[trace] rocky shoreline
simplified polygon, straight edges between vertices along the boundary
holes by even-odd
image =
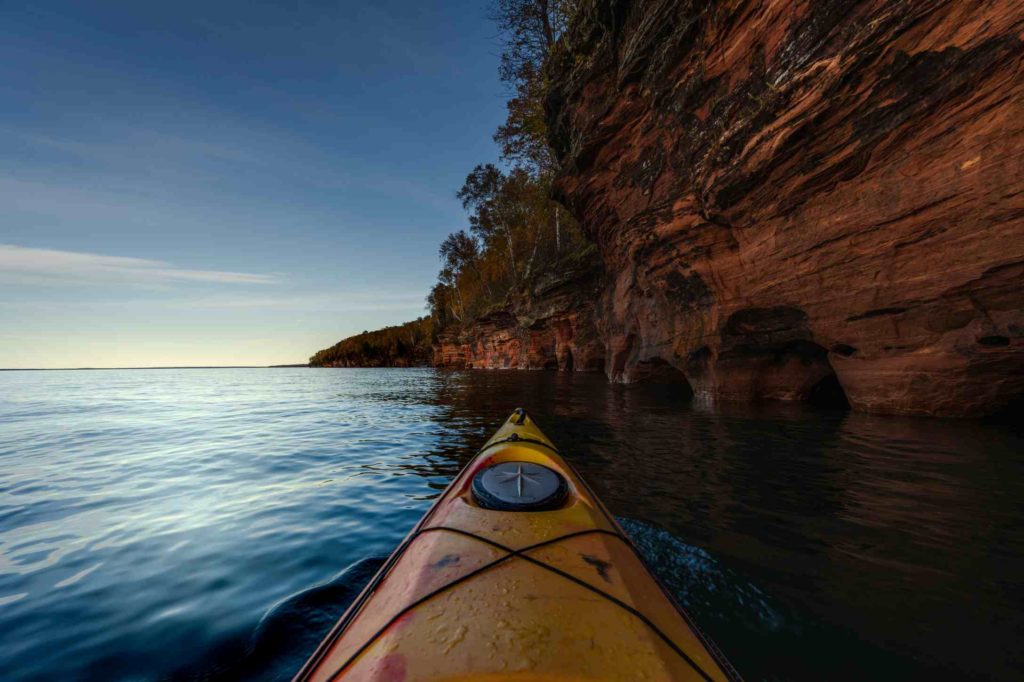
[[[1024,395],[1024,78],[1024,6],[969,0],[963,3],[852,1],[777,6],[757,1],[699,2],[601,0],[577,17],[546,63],[548,132],[560,166],[554,192],[597,248],[590,270],[548,275],[502,308],[433,334],[431,363],[444,367],[603,371],[612,382],[670,378],[688,384],[695,394],[712,401],[807,400],[831,391],[857,411],[932,416],[976,416],[992,413]]]
[[[527,295],[519,296],[506,308],[491,312],[465,327],[440,333],[434,348],[433,364],[440,367],[486,369],[555,369],[563,371],[605,371],[605,347],[598,325],[599,318],[595,304],[605,288],[603,271],[598,267],[585,270],[542,277]]]

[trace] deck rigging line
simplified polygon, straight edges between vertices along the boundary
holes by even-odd
[[[418,530],[404,546],[403,551],[416,538],[427,532],[444,531],[466,536],[508,553],[465,574],[413,601],[395,614],[354,652],[327,680],[333,682],[392,625],[405,614],[438,595],[512,558],[519,558],[558,575],[604,598],[642,621],[707,682],[713,682],[712,678],[680,647],[640,611],[602,590],[560,569],[525,554],[530,551],[576,537],[594,534],[603,534],[619,539],[632,549],[631,543],[619,532],[602,529],[590,529],[567,534],[515,550],[500,543],[459,528],[443,526],[435,526]]]

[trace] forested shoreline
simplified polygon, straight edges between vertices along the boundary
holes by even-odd
[[[321,350],[310,358],[309,365],[315,367],[398,367],[425,366],[432,363],[433,320],[426,316],[403,324],[365,332],[347,338],[328,348]]]
[[[503,46],[498,77],[508,87],[507,118],[492,136],[501,151],[498,162],[481,162],[469,172],[461,188],[455,192],[467,213],[466,225],[448,235],[439,246],[440,271],[436,282],[427,295],[428,316],[405,324],[355,335],[313,355],[310,366],[405,366],[431,363],[431,348],[442,334],[453,335],[472,327],[478,319],[508,308],[513,297],[528,295],[545,272],[577,268],[593,247],[567,210],[552,198],[552,184],[559,168],[550,144],[543,103],[548,89],[543,66],[570,22],[579,0],[499,0],[491,7],[491,17],[500,31]]]

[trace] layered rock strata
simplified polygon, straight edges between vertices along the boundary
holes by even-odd
[[[808,399],[829,385],[842,389],[854,409],[890,413],[967,416],[989,412],[1024,392],[1024,3],[1016,1],[822,0],[818,2],[602,0],[583,11],[549,65],[548,125],[563,168],[556,191],[599,247],[609,281],[583,351],[574,347],[572,361],[604,359],[610,379],[629,382],[667,364],[684,375],[697,394],[715,400]],[[578,321],[552,317],[537,337],[495,317],[480,337],[464,339],[466,365],[547,366],[560,362],[558,324],[579,335]]]
[[[442,333],[435,348],[434,364],[442,367],[488,369],[556,369],[564,371],[603,371],[605,367],[604,345],[597,328],[597,313],[595,305],[605,288],[603,276],[599,269],[589,269],[584,272],[551,273],[541,278],[528,294],[516,298],[509,307],[486,315],[466,327]]]

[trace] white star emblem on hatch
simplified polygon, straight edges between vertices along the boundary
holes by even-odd
[[[519,463],[516,472],[502,472],[498,475],[501,477],[500,484],[508,483],[514,480],[516,483],[517,496],[522,498],[524,483],[538,483],[537,475],[523,471],[523,465]]]

